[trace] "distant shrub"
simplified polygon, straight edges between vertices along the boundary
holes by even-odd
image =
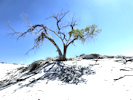
[[[67,61],[72,61],[73,59],[72,58],[68,58]]]
[[[129,59],[133,58],[133,57],[125,57]]]
[[[92,55],[96,58],[100,56],[99,54],[90,54]]]
[[[81,58],[86,59],[95,59],[99,57],[101,55],[97,54],[92,54],[88,55],[85,55]]]
[[[7,64],[4,62],[0,62],[2,64]]]
[[[19,65],[17,63],[13,63],[13,65]]]
[[[46,60],[38,60],[37,62],[41,64],[41,63],[45,61]]]
[[[107,56],[107,58],[114,58],[114,56]]]
[[[104,59],[106,57],[103,56],[99,56],[98,59]]]
[[[126,56],[120,55],[119,55],[115,58],[122,58]]]
[[[86,54],[81,54],[80,57],[84,55]]]
[[[48,61],[52,61],[52,58],[51,57],[47,57],[46,60]]]

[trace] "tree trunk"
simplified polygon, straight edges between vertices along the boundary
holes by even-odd
[[[58,50],[59,58],[60,61],[66,61],[67,60],[66,57],[67,46],[64,45],[64,50],[63,55],[60,50],[61,49]]]
[[[63,60],[67,60],[66,57],[67,46],[64,45],[64,51],[63,56]]]
[[[53,39],[48,38],[54,45],[57,49],[59,55],[59,59],[57,60],[61,61],[64,61],[65,60],[63,55],[60,49],[54,41]]]
[[[59,56],[59,60],[62,60],[63,56],[61,51],[58,47],[57,49]]]

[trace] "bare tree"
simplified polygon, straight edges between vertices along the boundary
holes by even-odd
[[[14,32],[15,33],[11,33],[8,35],[12,35],[12,36],[16,34],[20,34],[19,35],[17,39],[21,38],[19,37],[24,37],[27,33],[31,33],[36,32],[36,34],[38,34],[37,38],[35,39],[35,43],[34,47],[30,49],[27,53],[31,50],[32,50],[39,47],[40,42],[44,41],[44,39],[48,39],[57,49],[59,56],[59,60],[61,61],[65,61],[66,59],[66,55],[67,49],[69,45],[74,43],[76,40],[80,40],[84,43],[87,39],[92,38],[98,34],[101,30],[99,29],[97,29],[97,25],[94,24],[83,29],[75,29],[73,28],[77,25],[77,21],[72,17],[72,18],[71,22],[66,23],[62,23],[63,18],[70,12],[68,11],[64,12],[60,11],[62,12],[58,14],[52,14],[52,16],[46,19],[53,18],[56,20],[56,23],[57,29],[59,31],[55,31],[49,28],[43,24],[31,25],[31,24],[28,20],[24,19],[24,20],[30,24],[30,28],[28,29],[26,30],[28,31],[22,32],[16,32],[8,23],[8,25]],[[59,47],[49,33],[53,33],[62,41],[63,45],[64,48],[63,53],[61,51]],[[66,28],[68,27],[72,28],[71,29],[67,34],[64,32],[61,31]],[[39,29],[37,32],[36,30],[39,28]]]

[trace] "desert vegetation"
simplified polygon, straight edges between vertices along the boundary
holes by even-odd
[[[87,41],[88,39],[92,39],[100,33],[101,29],[98,29],[98,26],[94,24],[89,26],[84,27],[86,28],[81,29],[77,28],[76,30],[75,27],[76,26],[78,25],[77,22],[73,16],[70,22],[66,21],[68,23],[63,23],[66,15],[71,11],[63,11],[63,9],[60,13],[56,14],[51,14],[53,15],[45,19],[51,19],[51,18],[55,19],[55,23],[57,27],[57,31],[53,30],[48,27],[46,26],[48,25],[40,24],[33,25],[25,18],[23,18],[26,22],[30,24],[30,28],[28,29],[24,32],[16,32],[15,29],[14,29],[9,25],[8,25],[11,30],[13,30],[14,33],[10,33],[9,35],[11,35],[11,36],[19,34],[19,35],[17,39],[19,39],[21,37],[26,37],[24,36],[28,33],[30,33],[34,34],[32,33],[38,34],[37,38],[35,40],[35,46],[28,51],[27,53],[31,50],[36,49],[34,48],[39,48],[40,44],[41,43],[46,39],[47,39],[56,47],[58,54],[59,57],[58,60],[63,61],[67,60],[66,58],[67,50],[68,46],[72,44],[77,40],[81,41],[81,43],[83,43]],[[50,34],[51,33],[55,34],[62,42],[63,44],[63,52],[62,52],[54,39]],[[62,31],[66,28],[70,28],[71,30],[68,32],[66,33]],[[37,30],[38,29],[40,30]]]
[[[2,64],[7,64],[4,62],[0,62]]]
[[[17,63],[13,63],[13,65],[19,65]]]

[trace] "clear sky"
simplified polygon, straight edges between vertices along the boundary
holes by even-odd
[[[97,24],[99,29],[102,29],[101,33],[95,38],[95,41],[91,40],[83,45],[82,45],[80,41],[76,41],[75,44],[77,46],[71,45],[69,46],[67,52],[67,56],[68,58],[77,56],[84,53],[85,54],[97,53],[103,55],[118,55],[133,56],[133,1],[131,0],[0,0],[0,62],[5,62],[10,64],[14,63],[21,64],[29,64],[36,60],[45,59],[48,57],[53,57],[58,56],[56,49],[52,43],[47,40],[46,39],[40,48],[41,49],[35,49],[35,52],[34,50],[29,52],[28,55],[25,55],[26,52],[34,46],[34,41],[35,35],[28,35],[27,34],[25,38],[21,38],[18,40],[16,40],[17,36],[7,36],[8,33],[12,33],[13,32],[8,26],[8,22],[10,22],[10,25],[17,31],[23,32],[27,30],[29,28],[27,23],[22,19],[21,15],[26,16],[24,15],[28,16],[29,21],[33,24],[32,25],[38,24],[42,24],[46,25],[51,28],[56,29],[55,19],[51,19],[45,20],[45,18],[51,17],[51,11],[56,14],[60,12],[61,9],[70,10],[70,12],[65,18],[66,21],[69,21],[74,14],[78,22],[78,26],[74,27],[77,28],[84,28],[88,25]],[[60,40],[56,37],[53,37],[58,41],[56,41],[62,51],[62,44]]]

